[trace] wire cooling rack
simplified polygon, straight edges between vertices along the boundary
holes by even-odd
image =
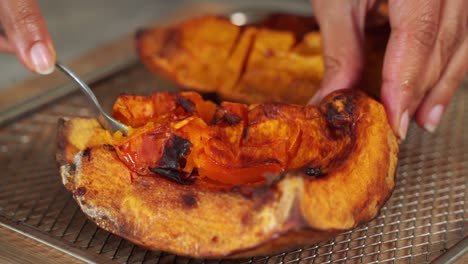
[[[54,158],[57,118],[64,116],[93,116],[89,102],[81,93],[73,93],[0,128],[0,164],[2,172],[0,179],[0,223],[13,228],[88,261],[113,261],[119,263],[428,263],[439,257],[455,255],[453,247],[466,251],[467,223],[467,212],[464,205],[467,201],[468,167],[468,81],[465,80],[447,111],[437,132],[429,135],[414,124],[410,126],[408,138],[401,146],[396,178],[397,182],[395,190],[377,218],[365,225],[344,233],[325,243],[272,256],[238,260],[198,260],[181,257],[166,253],[146,250],[99,228],[85,216],[62,185]],[[118,94],[129,90],[138,94],[147,94],[166,86],[159,83],[138,63],[120,72],[93,84],[98,97],[108,109]]]

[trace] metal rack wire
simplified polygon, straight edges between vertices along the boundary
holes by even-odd
[[[0,129],[0,163],[2,170],[0,181],[0,222],[7,225],[18,226],[26,233],[40,233],[50,243],[71,251],[89,259],[94,255],[120,263],[428,263],[450,250],[457,242],[465,241],[468,234],[466,209],[468,176],[468,82],[465,81],[448,110],[437,133],[431,135],[411,124],[408,138],[401,146],[397,176],[397,185],[390,199],[375,220],[354,230],[342,234],[326,243],[272,256],[238,260],[195,260],[160,252],[148,251],[99,228],[82,213],[72,198],[62,185],[54,158],[56,124],[59,116],[92,116],[86,98],[79,93],[72,94],[23,117]],[[120,73],[93,84],[98,97],[109,108],[115,97],[130,86],[133,93],[148,94],[161,86],[142,66],[137,64]]]

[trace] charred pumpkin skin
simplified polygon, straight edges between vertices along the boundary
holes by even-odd
[[[351,229],[374,218],[393,190],[398,147],[397,140],[389,125],[382,105],[360,92],[335,92],[326,98],[319,106],[321,114],[327,116],[323,131],[331,129],[338,133],[347,133],[351,142],[347,152],[338,157],[340,161],[328,169],[326,177],[314,177],[315,170],[301,170],[287,171],[262,184],[237,186],[216,185],[210,181],[198,180],[192,185],[183,185],[159,176],[139,176],[130,170],[120,161],[114,148],[110,145],[112,138],[99,125],[95,119],[77,118],[60,121],[59,125],[57,158],[64,185],[71,192],[85,214],[99,226],[144,247],[166,251],[181,255],[209,258],[226,257],[242,257],[268,254],[317,243],[326,240],[340,232]]]

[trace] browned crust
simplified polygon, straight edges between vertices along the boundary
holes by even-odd
[[[381,105],[361,93],[344,93],[352,99],[356,121],[353,130],[353,145],[343,162],[336,166],[326,177],[314,181],[300,172],[287,172],[272,183],[263,186],[251,187],[248,195],[241,191],[221,187],[214,188],[201,181],[189,186],[181,185],[163,178],[137,176],[121,163],[116,154],[108,145],[109,141],[108,134],[100,128],[96,120],[83,118],[61,119],[59,123],[57,142],[57,157],[64,185],[71,192],[85,214],[99,226],[144,247],[172,252],[181,255],[210,258],[221,257],[242,257],[268,254],[317,243],[328,239],[338,233],[355,227],[374,218],[393,190],[398,147],[397,141],[386,119],[385,111]],[[327,97],[322,106],[343,93],[339,92]]]

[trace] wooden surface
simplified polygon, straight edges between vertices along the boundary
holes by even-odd
[[[467,264],[468,262],[468,254],[465,254],[463,257],[456,262],[454,263],[459,264]]]
[[[68,263],[72,264],[77,263],[83,263],[83,262],[67,254],[52,248],[46,245],[24,236],[6,228],[0,226],[0,263],[29,263],[33,264],[48,263]]]

